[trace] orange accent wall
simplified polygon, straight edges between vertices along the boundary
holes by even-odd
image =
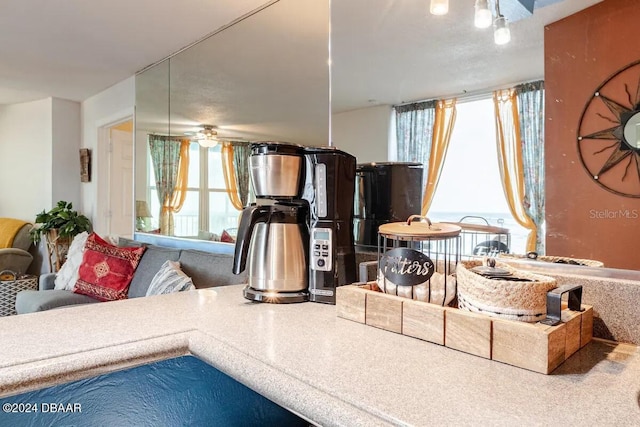
[[[640,2],[636,0],[606,0],[583,11],[547,26],[545,30],[545,59],[546,117],[545,135],[547,254],[601,260],[607,267],[640,269],[640,198],[630,198],[613,194],[594,182],[582,165],[577,148],[577,130],[582,112],[593,93],[612,74],[629,64],[640,59]],[[634,95],[640,80],[630,82],[630,90]],[[637,180],[632,169],[631,180]]]

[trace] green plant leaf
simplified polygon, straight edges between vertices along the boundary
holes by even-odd
[[[48,212],[44,210],[40,213],[36,215],[35,221],[36,225],[30,231],[30,236],[33,242],[38,245],[42,239],[42,235],[53,229],[57,229],[60,236],[65,237],[72,237],[84,231],[90,232],[92,228],[90,220],[85,216],[80,214],[76,211],[72,210],[72,204],[65,201],[60,201]]]

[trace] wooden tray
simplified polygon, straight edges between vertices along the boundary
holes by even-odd
[[[341,286],[336,289],[336,307],[338,316],[347,319],[448,347],[471,354],[548,375],[573,354],[592,340],[593,324],[593,308],[583,304],[581,312],[564,309],[562,313],[562,324],[551,326],[499,319],[450,307],[446,307],[381,293],[374,281],[369,283]]]

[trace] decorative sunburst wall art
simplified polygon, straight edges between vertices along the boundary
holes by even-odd
[[[604,81],[596,90],[586,105],[579,122],[577,144],[579,156],[586,171],[596,183],[610,192],[627,197],[640,198],[640,60],[626,66]]]

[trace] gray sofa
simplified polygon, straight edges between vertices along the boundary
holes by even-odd
[[[142,297],[146,295],[147,289],[153,277],[166,260],[179,261],[182,269],[192,280],[196,288],[204,288],[246,283],[246,275],[232,275],[233,256],[225,254],[217,254],[189,249],[177,249],[151,245],[148,245],[134,274],[128,293],[129,298]],[[16,310],[18,314],[37,312],[72,305],[98,303],[101,302],[91,297],[66,290],[54,290],[55,273],[40,275],[39,284],[39,290],[22,291],[17,294],[16,301]]]

